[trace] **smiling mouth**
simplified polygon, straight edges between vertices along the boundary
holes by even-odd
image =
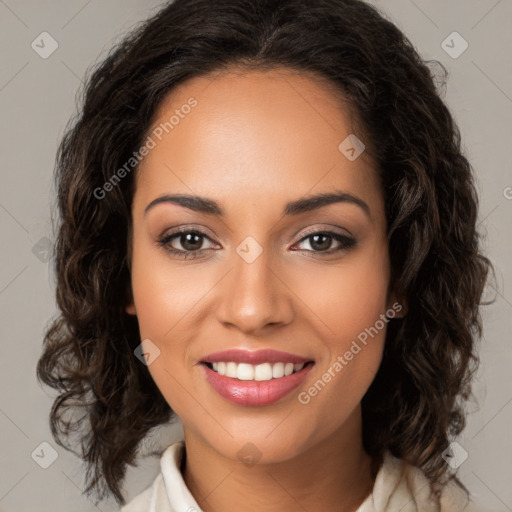
[[[314,364],[314,361],[308,361],[304,363],[278,362],[265,362],[260,364],[254,365],[247,363],[237,363],[232,361],[220,362],[201,362],[211,370],[220,375],[241,381],[263,381],[278,380],[299,372],[305,368]]]

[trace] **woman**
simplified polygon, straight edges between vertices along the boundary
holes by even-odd
[[[77,430],[82,439],[82,457],[88,465],[86,493],[104,497],[110,492],[121,506],[127,504],[120,490],[127,464],[133,464],[142,441],[152,429],[180,417],[185,438],[161,453],[161,472],[151,486],[120,510],[125,511],[379,511],[463,511],[469,497],[446,461],[465,422],[464,406],[477,360],[475,345],[481,333],[479,305],[490,264],[481,252],[476,225],[478,203],[470,164],[462,153],[458,128],[437,92],[429,70],[404,35],[374,8],[359,0],[178,0],[164,8],[121,43],[89,78],[79,118],[66,134],[59,151],[57,178],[60,224],[55,256],[59,316],[48,330],[38,369],[39,379],[60,391],[50,415],[53,434],[61,446],[72,448],[64,439]],[[78,405],[85,414],[80,419],[63,416]]]

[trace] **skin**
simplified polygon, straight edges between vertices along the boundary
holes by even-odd
[[[138,317],[142,340],[151,339],[161,353],[147,368],[168,403],[183,421],[187,457],[182,467],[185,482],[204,511],[354,511],[371,491],[376,473],[362,443],[361,401],[381,363],[386,329],[382,329],[306,406],[298,402],[298,393],[311,387],[364,329],[374,324],[396,300],[390,292],[390,273],[383,194],[373,165],[366,152],[351,162],[337,148],[353,130],[346,107],[318,78],[282,68],[269,71],[226,72],[189,80],[173,90],[161,104],[153,120],[153,128],[168,118],[192,96],[199,102],[146,156],[137,172],[133,208],[131,267],[133,301],[126,310]],[[217,394],[204,377],[199,361],[210,353],[232,348],[254,350],[269,348],[290,352],[315,361],[314,367],[300,387],[276,403],[259,408],[234,405]],[[339,202],[296,215],[281,215],[285,204],[298,198],[342,190],[365,201],[370,213],[354,203]],[[184,259],[171,254],[158,242],[179,226],[202,231],[206,236],[192,241],[199,250],[197,258]],[[165,201],[144,212],[148,204],[165,193],[199,195],[215,200],[226,211],[224,216],[202,213]],[[354,238],[357,245],[346,249],[333,238],[316,244],[306,233],[332,231]],[[262,254],[249,264],[235,250],[250,235],[262,247]],[[255,466],[242,463],[238,454],[249,442],[256,446],[261,458]],[[180,251],[191,250],[179,235],[167,244]]]

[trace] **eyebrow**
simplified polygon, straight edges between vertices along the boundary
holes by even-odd
[[[296,215],[323,207],[335,203],[348,203],[357,205],[370,217],[370,209],[367,203],[360,198],[348,193],[341,191],[336,191],[331,193],[322,193],[311,196],[301,198],[287,203],[282,213],[283,216]],[[173,195],[163,195],[150,202],[145,208],[144,215],[155,206],[162,203],[170,203],[182,206],[188,209],[202,213],[216,215],[222,217],[226,214],[221,206],[214,200],[207,198],[193,195],[179,194]]]

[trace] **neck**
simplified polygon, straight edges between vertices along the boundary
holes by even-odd
[[[342,427],[327,438],[287,460],[270,464],[257,464],[249,466],[222,456],[202,439],[185,429],[186,456],[182,465],[182,471],[186,485],[204,512],[219,512],[229,510],[243,510],[249,512],[295,512],[299,510],[330,512],[354,512],[370,493],[373,487],[376,471],[375,465],[363,447],[360,409],[357,409]]]

